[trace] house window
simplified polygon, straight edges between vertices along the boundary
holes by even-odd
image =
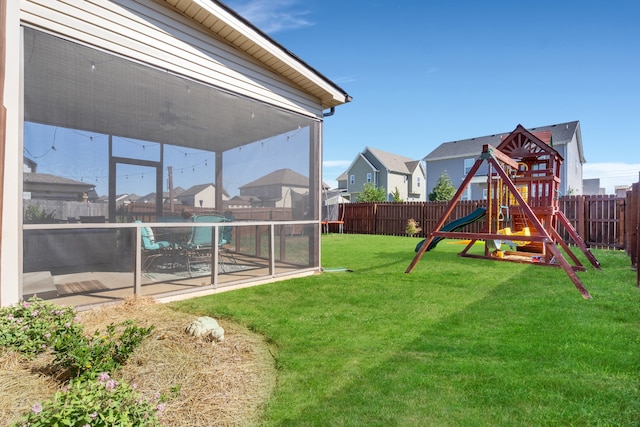
[[[420,187],[421,185],[421,181],[420,177],[417,177],[417,187]]]
[[[487,200],[488,196],[488,191],[486,188],[482,190],[482,196],[483,200]]]
[[[366,181],[367,183],[371,183],[372,179],[372,175],[371,173],[367,173]]]
[[[475,159],[471,158],[464,160],[464,175],[467,175],[470,171],[475,161]]]
[[[350,184],[353,184],[351,185],[355,184],[355,175],[350,175]]]
[[[471,188],[472,187],[468,186],[467,187],[463,192],[461,196],[461,200],[471,200]]]

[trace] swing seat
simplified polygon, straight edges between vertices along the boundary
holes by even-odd
[[[521,231],[513,232],[510,227],[506,227],[506,228],[498,230],[497,233],[498,234],[509,236],[531,236],[529,227],[524,227]],[[530,243],[529,241],[520,241],[512,240],[511,242],[515,245],[520,247],[526,245]]]

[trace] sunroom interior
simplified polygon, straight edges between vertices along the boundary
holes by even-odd
[[[178,74],[24,26],[23,33],[24,152],[22,297],[36,295],[76,305],[106,302],[136,294],[162,295],[247,282],[319,268],[319,244],[320,120],[270,105]],[[195,245],[188,240],[195,227],[205,227],[211,232],[210,242],[221,242],[220,236],[226,235],[225,244]],[[302,178],[294,184],[269,180],[277,170]],[[147,229],[163,247],[147,250],[140,239]],[[179,195],[204,186],[215,189],[204,196],[179,199]],[[88,189],[82,193],[64,192],[70,183]],[[35,181],[45,184],[36,191]]]

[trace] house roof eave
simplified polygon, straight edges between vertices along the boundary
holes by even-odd
[[[581,164],[585,164],[587,161],[584,155],[584,153],[581,134],[580,123],[578,122],[576,127],[575,134],[578,151],[579,157]]]
[[[251,56],[268,68],[296,84],[305,91],[318,98],[323,109],[335,107],[349,102],[353,99],[346,91],[262,31],[223,3],[216,0],[161,0],[168,6],[200,24],[229,44]]]
[[[344,173],[345,175],[346,173],[346,177],[347,181],[351,170],[360,159],[364,160],[368,166],[372,169],[373,172],[379,172],[379,170],[364,156],[363,151],[356,156]]]
[[[366,147],[365,152],[369,152],[384,168],[388,172],[393,172],[403,174],[409,174],[412,172],[408,166],[408,163],[412,163],[419,160],[415,160],[408,157],[370,147]]]

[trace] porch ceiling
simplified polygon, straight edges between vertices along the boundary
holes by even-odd
[[[223,151],[298,129],[292,122],[290,114],[251,100],[245,99],[177,76],[168,72],[123,59],[30,29],[25,29],[25,61],[24,68],[25,120],[38,123],[136,139],[177,145],[213,151]]]

